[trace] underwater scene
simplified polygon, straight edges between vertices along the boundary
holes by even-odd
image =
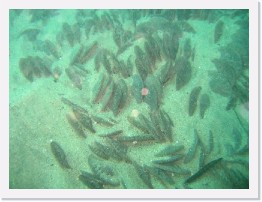
[[[9,14],[9,189],[249,189],[249,16],[249,10],[167,9],[125,9],[99,10],[81,9],[75,10],[25,9],[10,9]]]

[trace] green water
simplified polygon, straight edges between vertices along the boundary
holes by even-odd
[[[249,151],[248,147],[249,133],[248,105],[249,101],[248,32],[249,10],[10,10],[10,34],[9,38],[10,52],[9,84],[10,88],[9,106],[10,118],[10,167],[9,185],[11,189],[83,189],[94,188],[117,189],[175,189],[199,188],[232,189],[249,187]]]

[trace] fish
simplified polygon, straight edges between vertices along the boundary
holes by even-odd
[[[196,153],[197,146],[198,146],[200,141],[199,139],[197,130],[195,128],[194,133],[194,137],[192,146],[189,149],[189,150],[184,159],[184,163],[188,163],[193,160],[194,157]]]
[[[81,124],[78,121],[74,115],[68,114],[67,113],[66,117],[69,123],[77,134],[78,135],[83,138],[86,138],[86,135]]]
[[[51,149],[52,152],[55,157],[55,158],[61,167],[65,169],[71,169],[71,167],[68,162],[67,159],[66,155],[64,151],[60,145],[55,141],[51,141],[50,145]]]
[[[171,145],[167,146],[164,148],[154,156],[159,157],[170,155],[173,155],[178,152],[182,150],[183,148],[184,150],[184,146],[182,145]]]
[[[75,43],[75,40],[73,31],[71,26],[67,23],[63,23],[62,27],[63,31],[64,34],[70,46],[73,47]]]
[[[184,155],[180,154],[178,154],[171,156],[163,158],[165,157],[163,157],[159,159],[158,159],[151,161],[155,164],[164,164],[173,163],[180,160],[182,158],[183,158]]]
[[[218,21],[215,27],[214,34],[214,43],[217,43],[220,39],[223,34],[224,30],[224,22],[220,20],[221,21]]]
[[[140,166],[138,163],[134,162],[134,164],[133,164],[138,175],[147,186],[151,189],[153,189],[153,185],[152,184],[150,175],[149,171],[145,165]]]
[[[78,178],[81,182],[91,189],[102,189],[103,187],[103,183],[99,178],[94,175],[90,173],[85,171],[81,171],[81,173]]]
[[[183,57],[176,59],[175,67],[176,73],[176,89],[177,91],[184,87],[187,83],[188,84],[192,76],[192,69],[191,64],[188,60]]]
[[[142,79],[140,75],[138,74],[134,74],[132,77],[133,81],[132,86],[132,94],[135,99],[137,103],[141,103],[142,101],[142,95],[141,91],[144,86],[143,80]]]
[[[199,95],[202,88],[201,86],[198,86],[196,87],[191,91],[189,101],[189,116],[192,116],[194,113],[196,109]]]
[[[208,95],[206,94],[202,94],[200,97],[200,115],[203,120],[206,111],[210,106],[210,100]]]
[[[74,109],[73,108],[73,112],[77,120],[87,129],[91,132],[94,133],[96,133],[96,131],[93,126],[93,122],[91,118],[87,115],[86,114],[81,112],[81,111]]]
[[[216,159],[208,163],[202,167],[201,168],[201,169],[194,174],[188,178],[186,179],[185,183],[190,183],[194,181],[200,177],[209,170],[211,169],[223,159],[224,158],[219,158],[217,159]]]

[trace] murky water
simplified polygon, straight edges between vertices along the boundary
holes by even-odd
[[[224,188],[229,189],[249,187],[249,150],[248,146],[249,134],[248,104],[249,100],[249,58],[248,29],[249,15],[248,10],[10,10],[10,69],[9,73],[10,93],[10,188],[30,188],[107,189],[145,189]]]

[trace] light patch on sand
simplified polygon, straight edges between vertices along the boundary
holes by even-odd
[[[131,116],[135,118],[138,117],[138,116],[140,112],[138,110],[134,109],[133,111],[132,109]]]

